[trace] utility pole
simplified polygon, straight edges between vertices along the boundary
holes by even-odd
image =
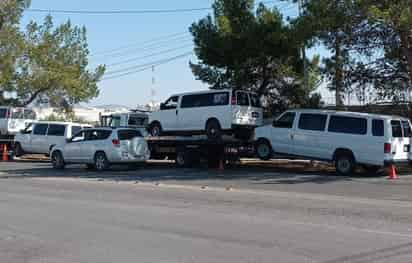
[[[301,51],[304,65],[304,87],[306,90],[309,89],[309,84],[308,67],[306,57],[306,43],[304,43]],[[304,7],[306,3],[306,0],[298,0],[299,15],[302,15],[304,10]]]

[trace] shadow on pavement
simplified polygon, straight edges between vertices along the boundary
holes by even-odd
[[[176,168],[173,162],[164,161],[166,162],[150,162],[146,164],[132,167],[124,166],[113,166],[111,170],[104,172],[99,172],[87,170],[82,166],[69,166],[64,170],[55,170],[47,163],[34,163],[27,167],[23,165],[27,163],[16,162],[13,169],[8,170],[6,174],[0,175],[0,179],[11,178],[40,178],[55,177],[78,178],[102,180],[125,181],[157,182],[166,181],[195,181],[216,180],[223,181],[240,180],[247,181],[253,184],[290,184],[301,184],[305,183],[324,184],[340,181],[351,181],[356,178],[363,177],[380,177],[384,175],[380,174],[373,174],[357,173],[351,177],[337,176],[333,167],[327,164],[321,163],[312,164],[307,162],[269,162],[265,163],[259,162],[248,162],[227,166],[223,172],[216,169],[208,169],[205,163],[201,168],[185,169]]]

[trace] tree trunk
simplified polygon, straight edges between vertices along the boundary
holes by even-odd
[[[337,37],[335,43],[335,91],[336,107],[340,109],[343,105],[342,95],[343,87],[343,65],[342,58],[341,41],[339,37]]]
[[[407,61],[408,65],[409,80],[411,85],[412,85],[412,32],[410,31],[401,31],[400,34],[401,45],[403,54],[405,57]]]

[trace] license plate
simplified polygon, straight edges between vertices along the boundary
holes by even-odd
[[[404,145],[404,152],[410,152],[410,145]]]

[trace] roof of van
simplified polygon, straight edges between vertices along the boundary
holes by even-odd
[[[67,122],[51,121],[34,121],[34,123],[39,124],[37,123],[44,124],[49,124],[64,125],[68,125],[85,126],[91,126],[89,127],[93,126],[89,124],[76,123],[72,122]]]
[[[321,113],[328,114],[341,115],[357,117],[367,117],[385,119],[394,119],[392,118],[401,119],[407,119],[409,118],[393,115],[376,114],[366,113],[357,112],[343,111],[332,110],[314,109],[291,109],[293,110],[288,110],[288,112],[293,112],[314,113]]]

